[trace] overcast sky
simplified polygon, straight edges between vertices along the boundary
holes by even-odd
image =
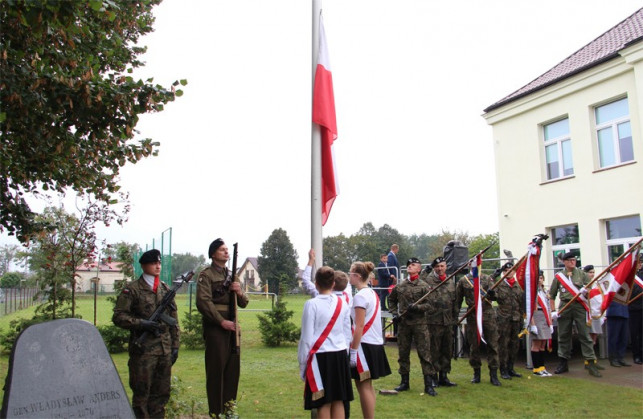
[[[482,110],[540,75],[642,7],[640,0],[443,1],[425,0],[324,0],[322,5],[335,91],[338,131],[335,149],[340,189],[323,236],[351,235],[369,220],[377,228],[386,223],[407,235],[455,230],[477,234],[498,231],[492,131],[481,115]],[[122,240],[146,247],[165,230],[172,227],[174,253],[206,254],[210,242],[220,236],[229,243],[239,242],[239,257],[258,256],[261,245],[275,228],[285,228],[304,266],[310,243],[311,24],[312,2],[304,0],[166,0],[155,9],[155,32],[140,41],[149,48],[143,59],[148,64],[137,74],[167,86],[176,79],[188,79],[184,94],[159,114],[142,116],[138,128],[141,138],[150,137],[161,143],[159,156],[121,169],[121,184],[130,194],[132,210],[126,227],[98,228],[99,237],[113,243]],[[15,243],[5,234],[0,237],[0,244]]]

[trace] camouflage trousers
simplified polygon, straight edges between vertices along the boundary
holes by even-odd
[[[436,372],[440,372],[449,373],[451,370],[451,360],[453,353],[453,325],[428,325],[430,341],[430,357],[433,368]]]
[[[489,369],[496,369],[499,367],[498,352],[498,329],[495,319],[483,319],[483,337],[486,342],[487,360]],[[481,368],[481,363],[480,348],[483,342],[478,343],[476,322],[474,317],[468,316],[465,328],[466,337],[470,347],[469,363],[472,368]]]
[[[517,335],[521,332],[522,326],[522,321],[505,320],[498,318],[497,322],[498,328],[498,355],[500,368],[506,368],[514,363],[520,344],[520,339]]]
[[[171,368],[172,366],[170,354],[166,355],[162,355],[130,354],[130,358],[128,362],[129,372],[129,383],[133,393],[132,400],[132,408],[137,418],[163,418],[165,414],[165,406],[170,398],[171,374]]]
[[[399,368],[398,372],[401,374],[409,374],[410,370],[410,354],[412,343],[415,342],[417,353],[420,360],[423,375],[432,375],[436,372],[432,367],[430,362],[429,341],[429,334],[426,324],[410,324],[400,323],[398,329],[397,337],[398,347],[398,360]]]

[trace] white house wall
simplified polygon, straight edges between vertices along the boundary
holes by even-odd
[[[501,249],[511,249],[515,255],[525,254],[527,244],[534,234],[548,232],[549,227],[578,223],[580,238],[580,247],[583,264],[606,265],[608,260],[604,219],[643,214],[643,131],[642,127],[643,95],[643,41],[622,52],[623,58],[617,58],[494,110],[484,115],[493,128]],[[594,127],[594,107],[628,95],[634,153],[634,162],[609,169],[599,170],[597,143]],[[569,118],[574,173],[573,177],[554,181],[546,181],[542,125],[565,117]],[[547,241],[543,249],[542,268],[554,269],[551,257],[551,243]]]

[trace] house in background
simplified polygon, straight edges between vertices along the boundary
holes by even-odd
[[[261,291],[261,285],[260,287],[261,280],[257,269],[258,265],[258,258],[254,257],[248,257],[239,269],[237,274],[243,286],[245,291]]]
[[[97,292],[114,292],[114,282],[125,280],[125,276],[121,271],[122,262],[105,262],[104,260],[100,262],[92,260],[88,260],[76,268],[77,279],[76,288],[76,292],[84,292],[93,291],[97,282]]]
[[[640,9],[536,79],[485,109],[483,116],[493,130],[498,203],[499,230],[502,249],[510,249],[515,254],[525,254],[529,240],[537,233],[546,233],[551,237],[544,243],[540,267],[551,270],[559,266],[557,255],[567,251],[576,251],[582,265],[606,266],[641,237],[641,215],[643,204],[643,10]],[[547,284],[551,283],[554,274],[550,271],[546,275]]]

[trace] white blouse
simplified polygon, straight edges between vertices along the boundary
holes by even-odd
[[[353,298],[353,304],[351,308],[351,316],[354,323],[355,319],[355,308],[358,307],[365,309],[364,327],[374,315],[378,316],[374,320],[372,325],[363,335],[361,339],[361,343],[380,345],[384,344],[382,330],[381,313],[375,314],[378,310],[380,306],[376,297],[375,292],[372,288],[366,287],[360,290]]]

